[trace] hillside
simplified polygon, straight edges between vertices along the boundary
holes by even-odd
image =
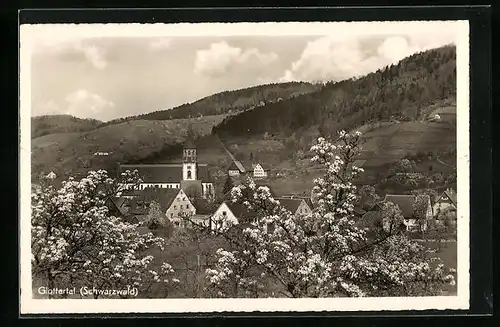
[[[423,160],[418,169],[426,172],[431,165],[434,172],[439,171],[447,175],[454,171],[456,142],[455,51],[454,47],[445,47],[408,57],[397,64],[364,77],[328,85],[318,91],[277,103],[272,103],[256,109],[227,117],[222,123],[215,127],[213,135],[204,138],[198,142],[200,161],[208,163],[214,167],[215,175],[220,177],[221,183],[231,162],[219,138],[238,160],[250,165],[252,161],[257,161],[272,169],[270,182],[280,193],[300,193],[312,187],[312,179],[323,173],[310,165],[308,151],[312,141],[320,135],[331,135],[340,129],[363,131],[363,152],[359,159],[366,171],[362,183],[377,183],[397,160],[410,156],[423,156],[433,153],[441,154],[443,160],[452,166],[443,165],[434,159]],[[180,152],[172,155],[161,155],[145,160],[162,161],[179,159]],[[442,117],[440,121],[429,120],[437,113]]]
[[[66,133],[90,131],[98,127],[103,122],[93,119],[83,119],[68,115],[47,115],[43,116],[31,117],[31,139],[50,134],[59,133]]]
[[[329,134],[341,129],[350,129],[370,122],[387,121],[394,119],[406,121],[418,120],[422,118],[421,109],[439,100],[455,98],[456,86],[456,70],[455,47],[449,46],[416,54],[404,59],[400,62],[358,79],[351,79],[336,83],[330,83],[319,90],[299,97],[271,104],[227,118],[215,128],[214,132],[225,138],[263,134],[287,136],[302,129],[317,125],[322,134]]]
[[[188,120],[184,119],[164,121],[137,120],[98,128],[88,132],[65,133],[42,136],[32,140],[32,177],[36,179],[41,172],[47,173],[52,170],[60,177],[82,173],[89,169],[97,169],[101,168],[111,170],[116,169],[116,162],[132,161],[150,157],[157,152],[170,151],[184,141],[187,131],[191,127],[200,136],[210,134],[212,127],[219,123],[225,115],[218,115]]]
[[[185,104],[169,109],[156,111],[149,113],[117,119],[105,123],[105,125],[113,124],[131,120],[158,120],[181,119],[194,117],[235,113],[241,111],[255,108],[270,103],[278,102],[284,99],[292,98],[318,90],[322,86],[320,85],[302,82],[291,82],[287,83],[279,83],[263,85],[237,90],[221,92],[201,99],[192,103]]]
[[[396,64],[365,76],[323,86],[315,85],[316,91],[288,98],[264,104],[242,112],[213,116],[207,113],[217,109],[217,103],[233,103],[234,107],[243,108],[258,92],[241,90],[221,93],[186,106],[184,115],[195,115],[195,108],[205,116],[191,119],[165,120],[165,111],[140,116],[150,119],[132,120],[99,128],[86,133],[54,134],[33,140],[33,171],[35,176],[41,171],[57,170],[56,174],[67,174],[97,167],[114,169],[117,162],[162,162],[180,159],[182,142],[189,126],[200,135],[197,141],[199,161],[208,164],[219,188],[223,183],[231,160],[225,148],[248,166],[253,162],[259,162],[271,169],[269,182],[278,193],[309,193],[313,179],[323,172],[311,165],[308,150],[314,140],[320,135],[329,136],[342,129],[363,131],[363,152],[360,159],[366,171],[361,182],[374,184],[385,178],[394,162],[404,157],[420,157],[416,170],[429,175],[436,173],[452,174],[456,165],[456,73],[455,48],[450,46],[413,55]],[[96,151],[111,152],[108,156],[93,156]],[[310,87],[305,83],[291,83],[290,85]],[[184,112],[179,107],[167,112]],[[440,116],[439,122],[431,120],[436,114]],[[218,111],[223,111],[230,107],[220,106]],[[441,156],[436,159],[431,153]]]

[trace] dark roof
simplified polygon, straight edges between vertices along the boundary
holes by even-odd
[[[122,197],[127,196],[138,196],[142,193],[141,192],[140,190],[132,189],[126,189],[122,191],[121,194]]]
[[[190,138],[187,138],[184,144],[183,148],[186,149],[196,149],[196,145],[194,141]]]
[[[240,161],[234,160],[233,162],[237,167],[237,168],[240,172],[244,173],[246,170],[242,163]]]
[[[229,167],[228,170],[237,170],[241,172],[241,171],[238,167],[234,161],[233,161]]]
[[[121,197],[114,197],[107,199],[109,200],[108,202],[109,208],[117,211],[121,216],[125,216],[127,214],[127,210],[123,205],[128,199]]]
[[[204,183],[208,183],[213,182],[213,181],[209,172],[208,165],[206,164],[198,164],[197,178]]]
[[[179,183],[183,179],[182,172],[182,163],[168,163],[166,164],[124,164],[120,165],[120,171],[131,170],[137,170],[144,183]],[[206,183],[213,182],[209,173],[207,164],[198,164],[197,179]]]
[[[414,195],[388,195],[390,194],[386,195],[384,201],[389,201],[394,203],[398,205],[404,217],[407,218],[411,217],[413,214],[413,206],[416,196]],[[429,195],[424,195],[425,197],[430,199]]]
[[[209,202],[203,199],[195,199],[197,200],[193,202],[193,204],[196,209],[196,214],[203,215],[208,215],[213,213]]]
[[[276,201],[277,199],[280,203],[280,205],[292,213],[295,213],[303,200],[304,199],[300,199],[294,198],[295,199],[287,198],[277,198]]]
[[[457,196],[456,192],[452,189],[448,189],[442,193],[447,196],[454,205],[457,206]]]
[[[243,218],[253,218],[257,216],[257,213],[254,211],[249,211],[243,204],[231,202],[232,201],[228,201],[224,202],[235,216],[235,217],[240,219]]]
[[[139,196],[131,200],[130,201],[130,208],[128,212],[129,214],[138,215],[144,215],[149,213],[149,206],[152,201],[155,201],[160,204],[162,211],[166,212],[179,192],[180,192],[180,189],[170,188],[148,188],[143,190]]]

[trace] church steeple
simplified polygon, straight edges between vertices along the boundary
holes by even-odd
[[[184,144],[183,153],[183,180],[197,180],[197,151],[196,146],[190,137]]]

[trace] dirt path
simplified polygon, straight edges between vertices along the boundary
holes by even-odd
[[[450,167],[455,168],[455,166],[450,164],[446,163],[439,158],[439,156],[437,156],[436,159],[436,161],[443,165]]]
[[[233,162],[236,161],[237,161],[233,154],[229,151],[223,142],[218,135],[216,136],[218,140],[226,152],[230,157]]]

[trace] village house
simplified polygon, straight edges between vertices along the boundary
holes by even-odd
[[[262,178],[267,178],[269,169],[265,169],[261,164],[257,163],[256,164],[252,164],[252,173],[253,177],[257,179]]]
[[[228,169],[228,175],[231,177],[237,177],[246,173],[246,171],[243,165],[239,161],[235,160],[234,160]]]
[[[230,201],[224,201],[218,208],[212,216],[211,222],[212,224],[212,229],[225,228],[224,222],[228,220],[233,222],[233,224],[245,224],[254,222],[258,215],[255,210],[248,210],[244,205]],[[305,199],[299,198],[292,199],[290,198],[274,198],[280,202],[280,206],[284,208],[295,215],[305,215],[311,213],[312,209]],[[272,228],[272,226],[268,224],[267,228]]]
[[[209,172],[207,164],[199,164],[197,158],[197,149],[193,142],[189,141],[185,145],[183,151],[183,163],[141,164],[123,164],[119,165],[119,172],[137,170],[142,179],[142,183],[138,186],[139,190],[143,190],[147,188],[181,189],[192,197],[215,198],[215,189],[214,184]],[[135,187],[135,185],[130,184],[124,186],[130,189]]]
[[[198,225],[200,225],[204,227],[210,227],[211,220],[210,219],[212,215],[213,211],[211,210],[211,206],[206,200],[202,199],[197,199],[196,201],[192,202],[196,210],[196,213],[190,217],[190,220],[194,223]]]
[[[142,223],[146,222],[149,213],[149,209],[152,201],[156,202],[160,205],[162,212],[165,216],[165,219],[169,219],[175,226],[182,227],[184,226],[182,216],[191,216],[196,214],[196,209],[193,205],[188,197],[182,189],[166,188],[148,188],[143,190],[140,195],[130,200],[130,205],[126,216],[133,217],[128,220],[136,220]]]
[[[281,206],[291,212],[292,214],[297,215],[306,215],[311,213],[312,212],[312,208],[306,199],[290,197],[291,198],[277,198],[275,199],[279,201]]]
[[[130,198],[118,196],[116,197],[112,197],[107,199],[106,204],[108,208],[110,215],[117,217],[119,217],[124,218],[128,216],[128,211],[130,207]],[[128,222],[132,222],[134,221],[130,221]]]
[[[415,202],[416,196],[414,195],[401,195],[387,194],[383,200],[374,205],[372,209],[368,210],[363,216],[360,221],[365,228],[368,226],[373,226],[374,223],[381,222],[381,215],[383,208],[382,204],[385,202],[391,202],[397,205],[401,211],[404,219],[403,222],[407,231],[416,231],[418,230],[423,231],[427,230],[428,223],[433,217],[432,207],[429,195],[425,196],[427,205],[425,215],[424,217],[416,217],[413,206]],[[383,226],[383,228],[387,230],[389,226]]]
[[[434,215],[435,217],[439,216],[439,213],[443,212],[446,210],[456,210],[457,208],[457,198],[456,193],[453,189],[449,188],[446,190],[439,196],[434,204],[433,209]]]
[[[239,203],[235,203],[231,201],[224,201],[217,209],[211,218],[211,229],[214,230],[224,229],[227,228],[226,221],[231,221],[233,225],[244,223],[249,223],[253,221],[257,218],[256,212],[248,210],[245,206]]]

